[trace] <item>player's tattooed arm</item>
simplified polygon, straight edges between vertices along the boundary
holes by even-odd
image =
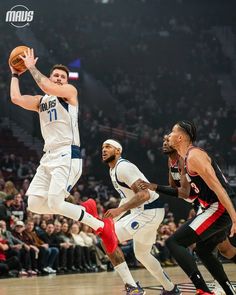
[[[44,82],[46,80],[48,80],[48,78],[41,73],[35,66],[33,66],[29,68],[29,70],[34,79],[39,86],[40,86],[40,84]]]
[[[131,188],[134,192],[135,194],[133,198],[129,201],[122,205],[124,211],[128,211],[129,210],[140,206],[141,205],[150,198],[150,195],[148,190],[146,189],[141,189],[139,185],[139,179],[132,184]]]
[[[49,81],[49,79],[45,76],[37,69],[35,65],[36,65],[38,58],[37,56],[35,59],[34,50],[33,48],[28,48],[25,52],[24,50],[24,55],[20,55],[20,56],[24,62],[26,67],[27,67],[34,79],[41,89],[42,89],[42,87],[45,82],[48,83]]]

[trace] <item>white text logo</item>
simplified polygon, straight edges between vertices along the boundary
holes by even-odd
[[[18,28],[22,28],[29,25],[29,23],[33,21],[34,11],[30,11],[26,6],[22,5],[16,5],[10,9],[6,14],[6,22],[10,22],[14,27]]]

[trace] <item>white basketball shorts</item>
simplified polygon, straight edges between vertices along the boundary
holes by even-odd
[[[31,182],[27,192],[25,193],[28,195],[32,195],[46,197],[50,194],[58,195],[64,194],[66,198],[70,193],[70,191],[80,177],[82,172],[82,160],[80,154],[80,148],[77,146],[71,145],[73,146],[64,146],[56,149],[52,151],[47,151],[41,159],[40,164],[32,181]]]
[[[115,222],[115,230],[119,241],[121,242],[126,241],[132,239],[143,244],[151,245],[155,243],[156,240],[157,230],[162,221],[163,221],[165,212],[164,213],[164,208],[155,208],[157,209],[138,210],[134,210],[128,215]]]

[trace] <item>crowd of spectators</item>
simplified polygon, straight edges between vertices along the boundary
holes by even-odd
[[[108,259],[102,248],[99,238],[93,234],[89,227],[78,222],[59,216],[50,215],[46,214],[41,216],[28,211],[27,208],[27,197],[24,193],[23,189],[19,192],[11,181],[7,181],[1,189],[0,216],[0,278],[6,275],[15,276],[30,276],[42,274],[62,274],[73,273],[96,272],[107,270]],[[71,195],[67,200],[75,203],[75,198]]]

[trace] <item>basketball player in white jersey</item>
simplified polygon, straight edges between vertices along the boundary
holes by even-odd
[[[159,262],[151,253],[152,245],[155,243],[156,239],[157,230],[164,217],[164,210],[163,205],[159,199],[159,195],[153,191],[140,189],[138,185],[140,179],[147,181],[146,177],[143,174],[136,166],[127,160],[121,157],[122,147],[120,143],[112,139],[107,139],[102,146],[102,160],[110,166],[110,176],[114,187],[120,195],[121,199],[120,207],[114,209],[110,209],[104,214],[107,218],[111,217],[118,221],[115,222],[115,231],[119,241],[121,242],[133,239],[134,249],[135,256],[158,281],[163,286],[162,295],[182,294],[181,293],[177,286],[173,284],[163,270]],[[131,209],[131,213],[123,217],[121,216]]]
[[[28,49],[21,58],[24,60],[25,65],[29,71],[39,87],[45,94],[44,96],[38,95],[22,95],[20,91],[19,82],[19,77],[22,73],[18,72],[11,67],[12,76],[10,88],[10,93],[12,102],[27,110],[38,112],[39,116],[42,135],[45,141],[44,148],[44,154],[40,162],[40,164],[27,192],[28,198],[28,207],[30,211],[40,214],[59,214],[75,220],[78,220],[90,226],[102,239],[105,247],[108,253],[112,253],[117,248],[117,238],[114,231],[114,225],[112,219],[99,220],[88,213],[93,213],[94,201],[90,200],[84,202],[82,206],[75,205],[65,201],[65,199],[69,194],[71,189],[79,179],[82,172],[82,161],[80,151],[80,140],[78,122],[78,94],[76,88],[68,83],[69,72],[66,66],[60,65],[56,65],[52,68],[49,79],[45,76],[37,69],[35,65],[38,59],[34,57],[34,49]]]

